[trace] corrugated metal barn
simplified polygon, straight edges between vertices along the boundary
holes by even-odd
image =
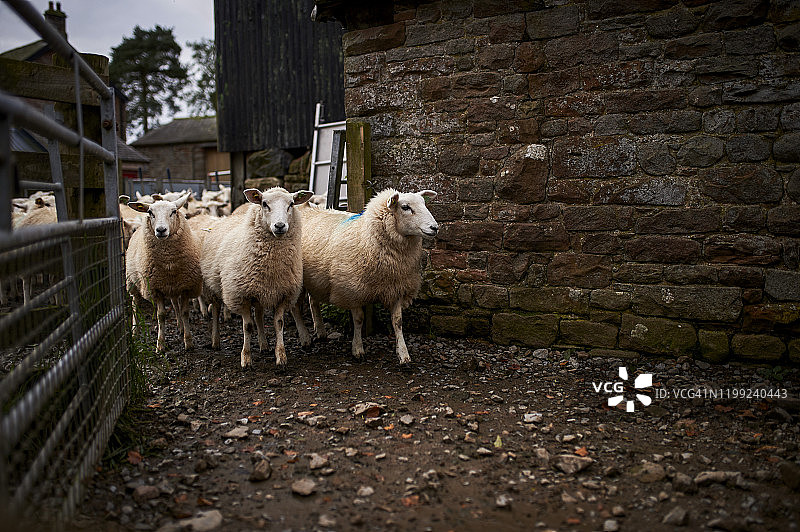
[[[218,60],[218,120],[219,150],[229,152],[249,152],[269,148],[289,149],[310,146],[312,141],[315,103],[324,102],[328,120],[344,120],[344,92],[342,50],[342,26],[337,23],[314,23],[311,19],[314,0],[215,0],[215,25]]]

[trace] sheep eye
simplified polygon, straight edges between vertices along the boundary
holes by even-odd
[[[287,213],[294,205],[294,203],[293,202],[289,203],[289,204],[287,208]]]
[[[410,211],[411,209],[409,205],[407,204],[405,204],[401,206],[401,209],[405,211]]]
[[[262,201],[262,206],[268,210],[269,211],[271,210],[266,201],[264,201],[263,203]]]

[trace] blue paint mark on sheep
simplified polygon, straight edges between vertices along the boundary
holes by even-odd
[[[353,221],[361,217],[363,213],[364,212],[361,213],[352,215],[341,222],[340,221],[340,225]]]

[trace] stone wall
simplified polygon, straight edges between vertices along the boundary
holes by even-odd
[[[183,179],[205,179],[205,160],[202,145],[194,144],[177,144],[173,145],[156,145],[136,147],[136,149],[150,159],[147,172],[150,177],[161,177],[166,179],[168,168],[172,178]]]
[[[349,31],[344,37],[347,119],[370,122],[373,135],[372,169],[377,187],[432,188],[441,194],[431,206],[442,230],[426,259],[425,288],[417,304],[434,333],[488,337],[496,342],[540,346],[575,346],[597,354],[697,355],[712,361],[739,359],[800,362],[800,275],[798,271],[800,232],[800,6],[789,0],[648,0],[563,2],[454,0],[437,2],[394,2],[394,23]]]

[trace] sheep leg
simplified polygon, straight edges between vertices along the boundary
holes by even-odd
[[[244,368],[251,365],[251,354],[250,337],[253,327],[253,320],[251,314],[251,310],[248,305],[239,309],[242,317],[244,342],[241,353],[241,366]]]
[[[274,325],[276,337],[275,355],[276,359],[276,364],[279,366],[285,365],[287,361],[286,353],[284,343],[284,315],[287,304],[287,302],[285,301],[280,303],[274,312]]]
[[[392,305],[391,314],[391,319],[396,339],[396,348],[400,363],[401,364],[406,364],[410,362],[410,358],[406,344],[404,340],[402,329],[402,301],[400,299]]]
[[[180,295],[178,298],[170,298],[170,303],[173,310],[175,314],[177,329],[179,334],[183,333],[182,325],[183,327],[182,319],[180,299]]]
[[[265,351],[268,347],[268,345],[265,333],[264,322],[264,307],[257,303],[254,306],[254,314],[255,322],[257,329],[259,348],[261,352]]]
[[[200,296],[197,300],[199,307],[200,312],[202,317],[204,318],[208,318],[209,316],[209,312],[208,307],[210,306],[206,304],[206,302],[202,296]]]
[[[229,308],[225,305],[223,305],[222,310],[222,318],[224,322],[228,322],[230,320],[231,316],[231,312]]]
[[[220,349],[219,323],[221,302],[214,302],[208,305],[211,310],[211,345],[212,349]]]
[[[312,316],[314,328],[314,333],[318,339],[327,339],[327,334],[325,328],[324,322],[321,314],[320,305],[318,301],[309,295]]]
[[[28,304],[31,298],[31,290],[32,278],[28,276],[22,276],[23,300],[23,304],[26,305]]]
[[[307,347],[311,345],[311,338],[307,328],[306,327],[302,317],[302,312],[298,301],[291,308],[291,313],[294,319],[300,341],[302,347]]]
[[[165,351],[165,339],[166,317],[165,301],[160,297],[156,299],[158,327],[158,333],[156,351],[161,352]]]
[[[182,322],[184,343],[185,349],[188,351],[194,348],[193,341],[189,326],[189,315],[190,299],[185,296],[180,296],[178,300],[180,312],[180,317]]]
[[[132,314],[132,333],[135,334],[138,332],[139,325],[138,321],[141,305],[141,296],[137,293],[133,293]]]
[[[352,353],[355,358],[359,359],[363,357],[365,353],[362,341],[362,328],[364,320],[364,312],[363,307],[359,307],[351,310],[353,320],[354,330],[352,345]]]

